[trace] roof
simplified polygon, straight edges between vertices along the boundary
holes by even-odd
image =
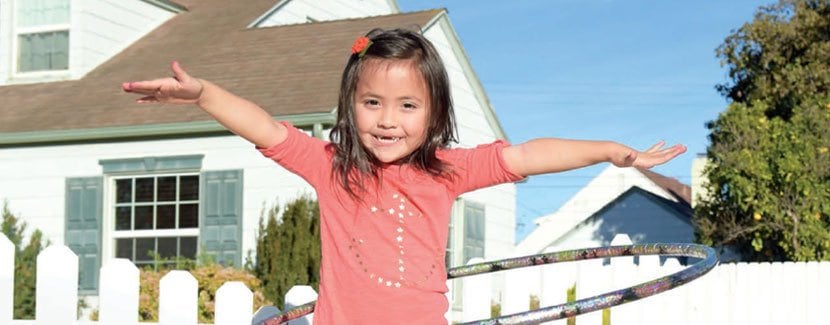
[[[535,254],[541,252],[548,246],[567,234],[574,228],[621,197],[631,192],[632,188],[639,188],[644,193],[650,193],[650,197],[676,211],[680,215],[692,217],[692,212],[690,203],[691,191],[690,187],[673,179],[646,169],[634,168],[620,168],[613,166],[609,166],[598,175],[554,213],[537,219],[538,226],[517,245],[515,253],[519,255]]]
[[[376,27],[386,28],[399,27],[417,30],[424,27],[444,10],[434,10],[365,18],[250,29],[245,27],[275,4],[275,0],[228,1],[224,0],[176,0],[175,3],[187,8],[79,80],[0,87],[0,112],[0,135],[49,131],[77,130],[165,124],[178,125],[185,123],[214,121],[202,110],[164,105],[139,105],[134,103],[135,96],[123,93],[119,88],[122,82],[170,75],[169,64],[176,59],[194,76],[212,81],[235,93],[260,105],[274,117],[316,113],[331,114],[336,106],[342,69],[350,53],[350,46],[355,38]]]

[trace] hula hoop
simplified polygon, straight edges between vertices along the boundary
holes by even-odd
[[[709,272],[718,262],[717,254],[711,247],[694,244],[640,244],[632,245],[587,248],[540,254],[482,263],[448,269],[448,280],[468,276],[539,265],[603,258],[650,255],[694,257],[702,259],[683,270],[663,277],[626,288],[567,303],[499,317],[468,322],[462,324],[531,324],[571,317],[631,302],[675,288],[694,280]],[[252,325],[276,325],[301,317],[313,312],[315,302],[311,302],[276,315],[255,315]]]

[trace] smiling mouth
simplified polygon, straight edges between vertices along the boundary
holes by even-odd
[[[402,137],[397,137],[379,136],[375,135],[374,138],[381,143],[388,144],[392,144],[398,142],[401,138]]]

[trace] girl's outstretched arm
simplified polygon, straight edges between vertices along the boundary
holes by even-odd
[[[174,61],[171,66],[175,77],[123,83],[122,88],[125,92],[136,93],[144,96],[135,101],[139,103],[153,103],[196,104],[209,114],[227,129],[260,147],[269,148],[284,141],[287,136],[287,130],[283,125],[276,123],[270,115],[257,105],[245,99],[235,95],[210,82],[192,77],[181,68],[178,62]]]
[[[663,148],[665,143],[661,141],[645,151],[641,152],[618,143],[609,141],[591,141],[548,138],[540,138],[518,145],[503,148],[503,156],[508,168],[515,173],[524,176],[565,171],[604,162],[610,162],[619,167],[632,167],[649,168],[666,162],[686,151],[686,147],[678,144],[667,148]]]

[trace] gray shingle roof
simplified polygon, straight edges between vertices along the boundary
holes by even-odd
[[[389,28],[396,27],[415,29],[423,27],[443,11],[437,10],[355,19],[251,29],[245,27],[274,5],[274,0],[227,1],[223,0],[186,0],[176,2],[186,6],[188,11],[180,13],[79,80],[0,87],[0,134],[31,132],[88,129],[210,121],[210,117],[195,107],[164,105],[139,105],[134,103],[135,95],[123,93],[120,89],[121,82],[170,76],[169,63],[176,59],[194,76],[212,81],[241,96],[256,102],[274,116],[331,112],[336,105],[339,80],[353,40],[375,27]]]

